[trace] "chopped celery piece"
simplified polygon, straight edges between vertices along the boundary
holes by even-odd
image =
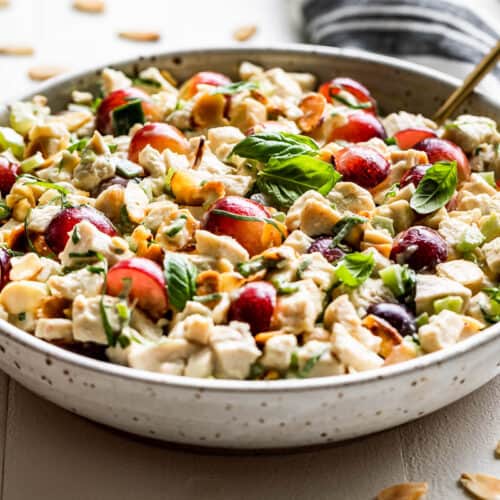
[[[23,158],[24,150],[24,141],[23,137],[14,130],[8,127],[0,127],[0,149],[5,150],[10,149],[13,154],[19,159]]]
[[[393,221],[391,218],[383,216],[376,216],[371,220],[373,226],[379,228],[384,229],[389,232],[390,235],[393,236],[395,235],[395,231]]]
[[[112,119],[115,131],[117,135],[127,135],[132,126],[138,123],[145,123],[145,118],[142,106],[142,103],[140,99],[136,99],[130,101],[123,105],[116,108],[112,111]]]
[[[500,236],[500,218],[498,214],[492,213],[487,217],[483,218],[483,219],[480,223],[480,229],[485,238],[485,241],[488,242]]]
[[[479,175],[491,186],[496,188],[496,186],[495,173],[492,171],[488,171],[490,172],[480,172]]]
[[[9,119],[10,125],[15,131],[24,136],[28,134],[32,127],[36,124],[37,120],[35,112],[35,108],[33,104],[29,102],[17,102],[11,105],[11,111]]]
[[[413,271],[406,267],[398,264],[394,264],[379,271],[379,274],[385,286],[389,288],[395,297],[400,297],[411,292],[415,279]]]
[[[143,168],[139,165],[126,159],[120,158],[114,158],[115,167],[118,174],[126,178],[133,178],[139,176],[143,174]]]
[[[27,173],[31,172],[42,165],[44,161],[43,155],[39,152],[36,153],[36,154],[22,161],[20,165],[23,173]]]
[[[425,312],[421,314],[416,318],[416,322],[417,328],[419,328],[424,325],[429,323],[429,316],[427,312]]]
[[[479,229],[474,225],[470,225],[467,229],[463,234],[460,241],[456,245],[456,249],[460,252],[465,254],[471,252],[483,244],[485,238]]]
[[[446,309],[454,312],[459,313],[462,311],[463,303],[463,299],[459,296],[450,296],[444,298],[435,300],[433,303],[433,308],[435,313],[437,314]]]

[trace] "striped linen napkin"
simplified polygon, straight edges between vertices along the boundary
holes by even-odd
[[[313,43],[341,47],[357,48],[404,58],[423,63],[462,78],[489,50],[500,37],[500,24],[493,25],[474,11],[473,7],[476,2],[461,2],[441,0],[305,0],[301,3],[304,29],[307,39]],[[490,76],[486,87],[500,89],[500,65],[492,72],[496,78]],[[500,21],[500,1],[495,12],[491,12],[492,18]]]

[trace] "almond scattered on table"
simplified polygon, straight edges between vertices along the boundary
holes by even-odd
[[[482,500],[496,500],[500,499],[500,479],[486,474],[474,473],[462,473],[460,480],[460,482],[467,492]]]
[[[500,459],[500,441],[498,441],[495,451],[495,456]]]
[[[28,56],[33,55],[35,49],[31,46],[25,45],[0,45],[0,55],[24,56]]]
[[[377,500],[422,500],[428,491],[428,484],[424,482],[407,482],[409,483],[404,483],[393,485],[381,491],[377,496]]]
[[[161,37],[160,33],[153,31],[122,31],[118,33],[119,37],[133,41],[144,42],[153,42],[158,41]]]
[[[257,30],[257,26],[255,25],[247,25],[239,28],[233,33],[233,37],[236,41],[240,41],[241,42],[246,41],[250,39],[256,34]]]
[[[59,75],[65,72],[67,69],[57,66],[48,66],[42,65],[33,67],[28,70],[28,74],[29,78],[35,81],[43,81]]]
[[[105,0],[74,0],[73,4],[73,8],[82,12],[91,13],[100,13],[104,12],[105,8]]]
[[[0,0],[0,8],[6,7],[10,5],[10,0]]]

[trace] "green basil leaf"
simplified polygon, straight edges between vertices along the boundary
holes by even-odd
[[[169,302],[177,311],[182,311],[188,301],[192,299],[195,295],[196,289],[196,284],[197,270],[193,263],[187,258],[179,254],[167,254],[164,262],[164,266]]]
[[[215,94],[233,95],[237,93],[241,92],[245,90],[254,90],[258,88],[258,86],[255,82],[245,81],[241,81],[239,82],[235,82],[228,85],[214,87],[216,88],[210,93]]]
[[[410,205],[418,214],[427,214],[435,211],[446,205],[452,197],[454,193],[458,182],[457,169],[457,163],[454,161],[450,162],[437,162],[428,169],[411,198]]]
[[[368,219],[364,217],[357,215],[346,215],[340,220],[336,223],[332,230],[333,239],[330,245],[331,247],[335,247],[339,245],[348,235],[355,226],[359,224],[362,224],[368,221]]]
[[[112,113],[112,118],[114,129],[116,135],[127,135],[132,126],[138,123],[145,123],[145,118],[142,106],[142,101],[139,99],[129,101],[125,104],[114,109]]]
[[[234,147],[231,154],[235,154],[242,157],[256,160],[267,164],[271,158],[288,158],[305,155],[313,156],[317,154],[319,148],[315,141],[305,136],[282,132],[276,132],[274,133],[261,133],[248,136]]]
[[[370,253],[365,253],[355,252],[344,256],[341,260],[339,265],[336,269],[336,275],[340,281],[346,285],[353,287],[357,287],[366,281],[370,277],[375,265],[374,255]]]
[[[264,194],[268,196],[273,204],[287,209],[303,194],[310,190],[318,191],[321,195],[326,195],[341,177],[331,164],[310,156],[301,155],[282,160],[273,158],[265,168],[259,172],[257,179],[257,188]]]

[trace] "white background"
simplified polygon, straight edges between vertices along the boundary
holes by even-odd
[[[431,488],[430,500],[449,500],[467,498],[456,484],[461,472],[486,472],[500,476],[500,461],[494,459],[493,450],[500,437],[500,379],[496,380],[466,399],[442,411],[400,428],[353,442],[319,450],[276,456],[227,456],[177,450],[158,444],[146,442],[103,428],[66,412],[36,397],[0,373],[0,500],[88,500],[192,499],[369,500],[384,486],[408,480],[429,481]],[[27,69],[34,64],[51,64],[76,69],[156,50],[232,43],[232,32],[241,25],[256,24],[259,31],[254,41],[261,43],[298,41],[301,33],[290,20],[296,2],[284,0],[107,0],[108,9],[105,15],[80,14],[72,11],[69,0],[12,0],[12,7],[0,11],[0,43],[32,44],[37,49],[34,58],[0,58],[0,92],[4,99],[34,88],[26,76]],[[161,30],[163,40],[154,44],[139,44],[118,39],[115,32],[127,29]],[[492,21],[500,22],[500,2],[496,0],[474,0],[474,6]],[[451,64],[442,69],[456,70],[458,66]]]

